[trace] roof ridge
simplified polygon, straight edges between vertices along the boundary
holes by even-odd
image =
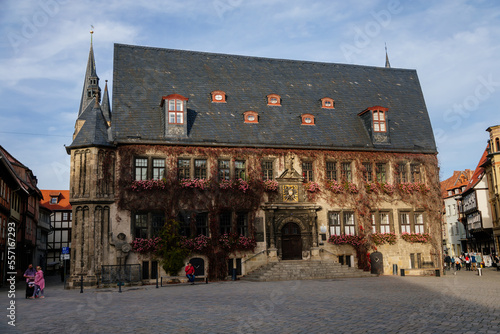
[[[252,59],[268,60],[280,62],[292,62],[296,63],[299,62],[311,64],[326,65],[334,65],[340,67],[345,67],[356,68],[356,67],[382,70],[399,71],[411,71],[416,72],[416,69],[392,68],[393,67],[387,68],[383,66],[374,66],[353,64],[349,64],[323,61],[301,60],[294,59],[276,58],[235,54],[221,53],[201,51],[187,50],[166,48],[146,46],[126,44],[118,43],[114,43],[115,47],[126,47],[133,48],[154,50],[171,52],[184,53],[212,56],[229,57]]]

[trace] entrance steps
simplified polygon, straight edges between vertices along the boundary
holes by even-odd
[[[272,262],[257,269],[242,277],[241,280],[256,281],[275,281],[296,280],[319,279],[350,278],[359,277],[374,277],[378,276],[362,270],[337,263],[328,261],[312,260],[285,260],[287,261]]]

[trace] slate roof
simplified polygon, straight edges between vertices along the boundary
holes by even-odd
[[[112,146],[110,138],[109,128],[107,127],[105,118],[98,103],[96,103],[94,99],[87,107],[78,118],[80,120],[84,120],[85,122],[80,130],[77,134],[72,143],[67,149],[72,148],[91,146]]]
[[[114,52],[113,113],[112,129],[114,140],[118,143],[152,143],[204,145],[377,150],[407,152],[436,153],[436,147],[430,121],[416,71],[412,70],[242,56],[177,50],[115,44]],[[162,96],[178,94],[188,97],[188,137],[164,137],[164,117],[160,104]],[[358,114],[367,108],[379,105],[390,109],[387,113],[390,143],[382,147],[373,145],[369,134]],[[216,90],[225,91],[228,103],[212,103],[210,93]],[[244,123],[243,113],[250,110],[257,112],[259,116],[259,124]],[[268,106],[266,96],[273,93],[281,96],[282,106]],[[300,114],[308,113],[315,116],[315,126],[301,125]],[[335,109],[322,109],[320,99],[328,96],[335,100]]]

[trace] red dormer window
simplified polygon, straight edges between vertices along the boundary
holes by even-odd
[[[302,121],[302,125],[315,125],[315,123],[314,116],[310,114],[303,114],[301,115]]]
[[[258,113],[254,111],[246,111],[244,114],[244,122],[247,123],[258,123]]]
[[[184,114],[186,106],[186,103],[189,99],[179,94],[170,94],[172,95],[162,97],[162,101],[161,106],[166,102],[168,124],[184,124]]]
[[[281,97],[279,95],[275,94],[271,94],[267,96],[268,104],[268,105],[275,106],[280,106],[281,104]]]
[[[387,131],[387,119],[386,115],[388,111],[388,108],[386,108],[379,106],[375,106],[366,109],[362,112],[357,115],[360,116],[370,112],[372,119],[373,131],[379,133],[386,133]]]
[[[335,108],[335,104],[333,99],[326,97],[321,99],[322,108],[333,109]]]
[[[212,98],[212,102],[217,103],[225,103],[226,101],[226,96],[225,92],[217,90],[218,91],[213,91],[211,94]]]
[[[383,110],[374,110],[372,111],[373,121],[373,126],[374,132],[386,132],[386,124],[385,111]]]

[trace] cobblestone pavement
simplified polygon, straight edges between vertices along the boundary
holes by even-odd
[[[500,272],[490,268],[485,268],[481,277],[475,272],[460,271],[455,275],[449,272],[440,277],[411,277],[388,276],[360,278],[274,282],[258,282],[232,281],[193,285],[173,285],[157,288],[153,285],[138,287],[124,287],[122,293],[118,293],[118,289],[86,289],[83,294],[78,290],[64,290],[62,284],[49,276],[44,299],[33,300],[24,298],[24,285],[18,285],[15,300],[15,327],[7,325],[9,304],[8,291],[5,287],[0,289],[0,304],[3,313],[0,324],[0,333],[243,333],[470,333],[500,333]]]

